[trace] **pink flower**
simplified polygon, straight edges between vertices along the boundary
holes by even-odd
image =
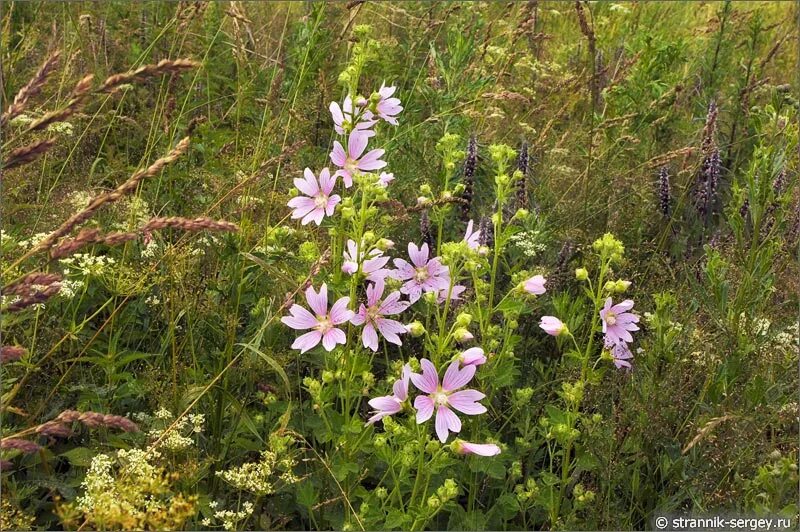
[[[479,248],[479,242],[481,234],[480,229],[473,231],[474,222],[471,219],[468,223],[465,235],[463,240],[467,242],[469,249],[476,250]]]
[[[396,86],[387,87],[383,83],[378,92],[381,97],[376,106],[377,115],[392,125],[398,125],[398,122],[395,117],[403,110],[403,108],[399,99],[392,96],[396,90]]]
[[[483,349],[478,347],[473,347],[463,352],[459,355],[458,360],[464,365],[472,365],[477,366],[485,363],[487,359]]]
[[[401,379],[394,382],[393,389],[393,395],[373,398],[367,403],[374,409],[373,414],[369,419],[367,425],[372,424],[384,417],[392,415],[401,411],[403,404],[408,398],[409,381],[411,373],[411,367],[407,363],[403,368]]]
[[[393,173],[381,172],[378,181],[378,185],[384,188],[388,187],[388,186],[395,178]]]
[[[628,360],[632,359],[633,355],[625,342],[611,343],[606,342],[606,348],[610,350],[615,365],[618,369],[625,368],[629,369],[632,367],[630,362]]]
[[[368,133],[362,130],[355,130],[350,133],[348,143],[348,149],[346,153],[343,147],[338,141],[334,141],[334,146],[330,156],[332,162],[340,168],[333,176],[342,176],[345,185],[348,189],[352,184],[352,179],[354,175],[360,171],[372,171],[385,167],[387,163],[379,158],[386,152],[382,149],[374,149],[363,155],[372,132]]]
[[[342,200],[338,194],[330,195],[335,185],[336,176],[331,177],[329,169],[324,167],[320,173],[318,182],[311,169],[307,168],[304,171],[304,179],[296,178],[294,182],[296,188],[307,196],[298,196],[291,199],[287,205],[293,209],[292,219],[302,218],[301,224],[306,225],[312,220],[319,226],[324,216],[333,216],[335,206]]]
[[[366,244],[362,244],[358,250],[355,240],[349,239],[347,243],[347,250],[342,253],[345,260],[342,266],[342,271],[350,275],[352,275],[359,271],[359,263],[363,274],[365,275],[367,280],[375,282],[375,281],[384,279],[391,272],[383,267],[389,262],[389,257],[384,257],[383,252],[378,249],[374,249],[369,252],[365,252]]]
[[[413,243],[408,243],[408,251],[411,263],[399,258],[394,259],[394,263],[397,268],[393,274],[396,279],[408,281],[401,287],[401,292],[408,295],[411,303],[416,302],[421,296],[422,292],[436,292],[449,289],[450,281],[448,267],[441,264],[439,257],[428,260],[429,254],[428,244],[423,244],[420,249]]]
[[[403,345],[398,335],[407,332],[406,326],[397,321],[384,317],[390,315],[399,314],[408,308],[411,302],[399,301],[401,295],[399,291],[392,292],[382,302],[381,300],[384,290],[384,281],[382,278],[367,287],[367,305],[361,304],[359,312],[352,317],[351,322],[355,325],[364,325],[362,333],[363,345],[374,351],[378,351],[378,331],[388,342],[398,345]]]
[[[610,297],[606,299],[604,308],[599,311],[600,316],[602,320],[602,330],[605,335],[606,343],[611,344],[617,344],[621,342],[632,342],[633,338],[630,332],[639,330],[639,326],[635,325],[639,320],[639,317],[633,313],[627,312],[633,308],[634,304],[633,300],[626,300],[614,306]]]
[[[543,316],[540,320],[539,327],[544,330],[548,334],[554,336],[558,336],[568,331],[568,329],[564,323],[556,317],[550,316]]]
[[[541,275],[536,275],[524,281],[524,290],[529,293],[535,295],[543,295],[546,291],[545,287],[546,279]]]
[[[445,288],[438,292],[437,297],[437,303],[441,305],[445,302],[448,292],[450,293],[450,301],[461,300],[461,294],[466,290],[466,286],[460,285],[455,285],[451,288]]]
[[[414,406],[417,410],[416,419],[418,424],[424,423],[433,416],[434,409],[436,409],[435,427],[437,435],[442,443],[446,442],[450,431],[456,433],[461,430],[461,421],[451,408],[468,415],[478,415],[488,410],[478,402],[486,396],[482,393],[472,389],[456,391],[464,386],[473,378],[476,369],[475,365],[468,365],[459,370],[460,363],[456,360],[452,362],[446,371],[441,386],[436,368],[428,359],[421,359],[422,374],[412,373],[410,377],[416,387],[429,395],[421,395],[416,397]]]
[[[378,121],[373,119],[373,115],[370,111],[364,110],[359,116],[356,112],[355,120],[359,118],[364,120],[354,124],[354,111],[352,99],[349,95],[345,98],[341,109],[337,102],[331,102],[329,107],[334,123],[334,128],[338,134],[344,135],[351,130],[357,130],[366,131]],[[374,135],[374,131],[367,132]]]
[[[334,326],[349,322],[355,314],[348,308],[350,297],[344,297],[335,302],[329,312],[328,307],[327,287],[324,282],[317,294],[311,286],[306,291],[306,299],[314,314],[299,305],[295,304],[290,308],[290,316],[286,316],[280,319],[283,323],[295,330],[314,329],[298,337],[291,346],[294,349],[298,349],[303,353],[313,348],[321,342],[327,351],[332,351],[337,344],[346,344],[346,337],[345,332]]]
[[[454,444],[455,452],[464,455],[471,454],[488,457],[498,455],[501,451],[500,447],[494,444],[480,444],[468,442],[458,439],[460,440],[455,440]]]

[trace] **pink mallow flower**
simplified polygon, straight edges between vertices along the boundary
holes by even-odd
[[[389,270],[384,268],[389,261],[389,257],[383,256],[383,252],[378,249],[374,249],[367,253],[365,252],[366,244],[362,244],[359,250],[355,240],[349,239],[346,246],[347,250],[342,253],[345,260],[342,266],[342,271],[350,275],[352,275],[359,271],[359,263],[361,263],[361,272],[365,275],[367,280],[375,282],[383,279],[389,274]]]
[[[386,152],[382,149],[374,149],[364,154],[368,141],[371,132],[367,132],[358,130],[355,130],[350,133],[348,141],[348,148],[346,153],[341,143],[334,141],[334,146],[330,156],[331,161],[340,168],[333,176],[342,176],[346,188],[351,187],[353,176],[360,171],[373,171],[384,167],[388,164],[379,158]]]
[[[396,126],[399,123],[395,117],[402,112],[403,108],[399,99],[395,97],[392,97],[396,90],[396,86],[386,87],[383,83],[378,92],[380,97],[376,106],[377,115],[388,123]]]
[[[373,119],[373,115],[369,110],[364,110],[358,118],[362,120],[354,124],[354,116],[359,114],[354,112],[354,108],[352,98],[348,95],[344,100],[341,108],[337,102],[331,102],[329,107],[334,123],[334,129],[338,134],[343,135],[352,130],[366,131],[378,121]],[[369,134],[375,134],[371,131],[368,131]]]
[[[607,342],[605,346],[610,352],[615,366],[619,369],[623,368],[630,369],[632,366],[629,360],[633,359],[633,355],[629,348],[625,342],[611,343]]]
[[[423,423],[432,417],[436,409],[435,429],[438,437],[442,443],[446,442],[450,432],[458,433],[461,429],[461,421],[451,408],[468,415],[475,415],[487,412],[486,407],[477,402],[486,396],[479,391],[470,389],[457,391],[468,383],[474,376],[476,369],[475,365],[467,365],[460,369],[460,362],[456,360],[451,363],[446,371],[441,386],[436,368],[428,359],[421,359],[422,374],[412,373],[410,377],[414,385],[423,392],[430,395],[417,395],[413,406],[417,410],[416,419],[418,424]]]
[[[555,317],[551,316],[544,316],[540,318],[539,327],[544,330],[548,334],[554,336],[559,336],[564,333],[568,331],[567,327],[562,321]]]
[[[416,302],[421,296],[422,292],[440,292],[444,290],[448,290],[450,285],[449,268],[442,264],[439,257],[428,260],[429,254],[428,244],[423,244],[420,249],[413,243],[408,243],[408,251],[411,263],[399,258],[394,259],[394,263],[397,268],[393,274],[396,279],[407,282],[401,288],[401,292],[408,295],[411,303]]]
[[[476,366],[484,364],[487,360],[485,353],[483,349],[479,347],[473,347],[463,352],[459,355],[458,360],[464,365],[472,365]]]
[[[481,444],[473,443],[458,439],[453,442],[453,449],[456,453],[464,455],[471,454],[488,457],[498,455],[501,451],[500,447],[494,444]]]
[[[546,279],[541,275],[536,275],[524,281],[523,287],[525,291],[531,294],[536,295],[543,295],[546,291],[545,287]]]
[[[399,301],[401,295],[399,291],[392,292],[381,302],[384,290],[384,279],[379,279],[367,287],[367,305],[361,304],[358,313],[352,317],[351,322],[355,325],[364,325],[362,333],[363,345],[374,351],[378,351],[378,331],[388,342],[398,345],[403,345],[398,335],[408,332],[405,326],[400,322],[384,317],[390,315],[399,314],[408,308],[411,302]]]
[[[296,303],[290,309],[290,316],[284,316],[281,320],[284,324],[295,330],[314,329],[298,337],[291,346],[294,349],[298,349],[303,353],[313,348],[321,342],[327,351],[333,350],[336,344],[346,344],[346,334],[336,326],[350,321],[355,314],[347,308],[350,302],[350,297],[343,297],[336,301],[329,312],[328,307],[327,285],[323,283],[318,293],[310,286],[306,291],[306,299],[314,314]]]
[[[368,403],[374,410],[372,415],[367,422],[368,425],[374,423],[383,418],[397,413],[401,411],[403,407],[403,403],[408,399],[409,381],[411,373],[411,367],[407,364],[403,368],[401,378],[396,381],[393,386],[393,395],[373,398]]]
[[[468,223],[465,235],[463,240],[467,242],[469,249],[476,250],[479,248],[479,242],[481,233],[480,229],[473,231],[474,224],[471,219]]]
[[[629,312],[633,307],[635,303],[631,300],[626,300],[613,306],[612,298],[608,297],[605,302],[604,308],[599,311],[600,316],[602,320],[602,330],[605,335],[606,344],[617,344],[621,342],[632,342],[633,338],[630,332],[640,330],[636,324],[639,320],[638,316]]]
[[[318,181],[310,169],[306,168],[304,172],[304,179],[295,178],[294,183],[297,189],[305,195],[292,198],[287,205],[294,210],[291,215],[292,219],[302,218],[301,224],[305,225],[313,221],[319,226],[324,216],[332,216],[336,205],[342,200],[338,194],[331,195],[336,180],[336,176],[331,177],[329,169],[324,167],[320,172]]]

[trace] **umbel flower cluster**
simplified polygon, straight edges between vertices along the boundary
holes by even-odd
[[[405,325],[402,317],[423,299],[427,302],[446,306],[459,299],[467,288],[452,268],[454,260],[437,254],[429,242],[407,242],[407,256],[391,257],[388,253],[395,247],[394,242],[376,236],[366,228],[375,200],[384,199],[395,175],[386,172],[385,150],[371,147],[379,124],[398,125],[397,117],[403,110],[400,100],[394,96],[397,88],[384,86],[367,98],[348,95],[341,104],[334,102],[329,107],[338,139],[334,141],[330,159],[335,169],[323,168],[317,173],[306,167],[304,177],[293,180],[298,194],[288,202],[292,218],[319,225],[329,218],[341,247],[333,244],[340,262],[340,269],[350,287],[350,294],[334,298],[326,281],[317,288],[309,285],[305,291],[306,306],[294,303],[281,321],[292,329],[305,332],[296,337],[291,347],[303,354],[321,345],[328,353],[348,344],[350,331],[360,337],[360,345],[373,352],[379,351],[381,338],[392,345],[403,346],[401,335],[410,333],[416,337],[426,332],[418,320]],[[446,350],[440,343],[432,356],[420,360],[421,372],[416,374],[407,363],[403,368],[401,378],[394,383],[392,395],[373,398],[368,404],[374,409],[367,423],[371,424],[405,410],[413,412],[419,425],[432,419],[438,440],[445,444],[451,433],[460,433],[463,424],[458,414],[477,416],[488,411],[480,401],[486,397],[482,391],[466,388],[487,358],[482,347],[472,347],[448,359],[441,356]],[[445,255],[456,246],[461,252],[450,255],[484,257],[489,253],[487,244],[493,236],[490,222],[478,224],[468,219],[461,242],[443,244],[440,249]],[[605,312],[610,337],[625,339],[631,319],[616,307]],[[491,456],[500,453],[498,445],[469,443],[457,440],[452,448],[458,453]],[[540,274],[519,283],[519,291],[536,296],[544,294],[546,279]],[[475,339],[466,327],[471,320],[458,320],[452,332],[448,337],[460,343]],[[365,296],[363,301],[356,301],[361,287]],[[411,400],[411,383],[419,393]],[[343,187],[336,192],[340,177]],[[618,320],[611,324],[615,312]],[[621,327],[625,334],[617,334]]]

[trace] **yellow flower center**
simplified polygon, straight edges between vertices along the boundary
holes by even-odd
[[[314,202],[314,203],[317,208],[323,208],[327,207],[328,199],[327,195],[321,194],[315,197]]]
[[[448,403],[448,394],[442,391],[440,386],[438,391],[434,393],[430,396],[436,406],[446,406]]]
[[[423,266],[424,267],[419,267],[415,269],[414,280],[421,282],[427,280],[429,276],[428,272],[427,267]]]
[[[316,328],[323,334],[335,327],[328,315],[324,316],[317,316],[318,322],[319,322]]]
[[[606,315],[605,320],[608,325],[615,325],[617,321],[616,315],[612,312],[608,312]]]

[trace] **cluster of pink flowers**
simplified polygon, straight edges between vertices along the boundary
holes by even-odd
[[[332,193],[338,177],[341,177],[346,188],[352,187],[354,175],[363,172],[371,172],[385,167],[387,163],[381,159],[386,150],[374,149],[365,153],[369,139],[376,134],[371,128],[381,120],[393,125],[399,124],[396,117],[403,109],[398,98],[392,97],[397,87],[387,87],[383,85],[378,91],[374,107],[375,113],[368,109],[370,103],[361,97],[355,105],[351,96],[347,96],[341,106],[336,102],[330,103],[330,110],[334,123],[334,129],[339,135],[348,136],[346,149],[339,141],[335,141],[330,156],[331,162],[338,168],[331,177],[329,168],[323,168],[318,180],[310,168],[304,170],[304,179],[295,179],[294,184],[301,194],[291,199],[287,205],[293,209],[292,219],[301,219],[303,226],[313,221],[319,226],[325,216],[332,216],[336,206],[341,200],[340,196]],[[383,172],[379,175],[378,184],[385,188],[394,178],[393,174]]]
[[[374,410],[368,424],[398,413],[407,408],[415,412],[417,424],[421,424],[435,417],[434,425],[437,436],[442,443],[446,443],[450,433],[457,433],[461,431],[462,423],[455,411],[472,416],[484,413],[488,410],[479,402],[486,397],[482,392],[472,389],[462,389],[473,379],[478,365],[486,361],[482,348],[473,348],[463,353],[450,363],[441,381],[436,367],[427,358],[420,361],[422,373],[413,373],[408,363],[404,366],[401,378],[394,383],[392,395],[373,398],[368,403]],[[478,444],[457,440],[457,451],[462,454],[475,454],[483,456],[493,456],[500,453],[500,448],[494,444]],[[421,393],[414,399],[412,408],[409,393],[409,380]]]
[[[318,296],[311,287],[306,292],[306,299],[314,314],[299,305],[293,305],[290,309],[291,316],[283,317],[283,323],[296,330],[314,329],[296,340],[292,347],[304,352],[321,343],[330,352],[337,344],[346,342],[344,334],[334,326],[348,322],[362,327],[362,341],[364,346],[374,351],[379,350],[379,335],[392,344],[402,345],[399,335],[408,332],[402,323],[387,317],[398,315],[419,299],[422,292],[436,292],[438,300],[445,298],[449,292],[451,298],[457,299],[466,287],[458,285],[452,287],[448,267],[443,265],[439,257],[430,258],[427,243],[419,247],[413,243],[408,244],[410,263],[397,257],[394,261],[398,269],[392,270],[385,268],[389,260],[379,249],[367,251],[364,245],[359,246],[350,239],[343,254],[344,262],[341,270],[351,275],[361,272],[370,283],[366,290],[366,304],[362,303],[357,313],[348,310],[349,298],[339,299],[331,310],[327,311],[327,287],[323,284]],[[384,298],[385,282],[389,277],[407,282],[397,291],[393,291]],[[400,299],[406,294],[409,298],[406,302]]]

